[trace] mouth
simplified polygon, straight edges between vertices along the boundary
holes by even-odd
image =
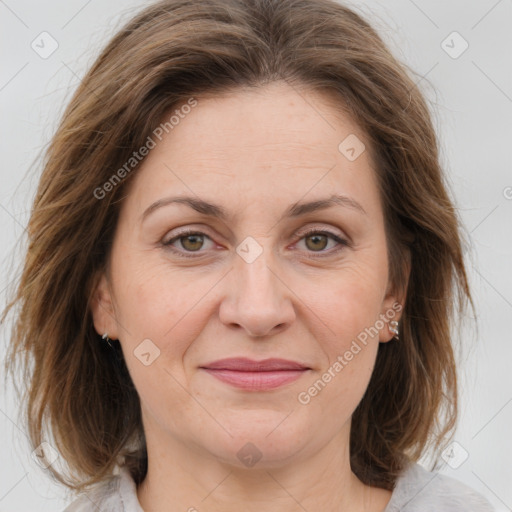
[[[217,379],[232,386],[242,389],[252,391],[258,391],[274,389],[297,380],[312,368],[298,362],[281,359],[268,359],[260,361],[251,360],[246,358],[231,358],[216,361],[200,367],[200,368]]]

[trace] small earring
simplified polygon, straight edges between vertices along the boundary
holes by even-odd
[[[397,321],[394,320],[389,322],[389,330],[396,336],[394,336],[398,341],[399,339],[399,334],[398,321]]]
[[[111,344],[111,339],[109,337],[107,332],[102,335],[102,339],[103,339],[107,342],[110,347],[110,348],[114,348],[112,342]]]

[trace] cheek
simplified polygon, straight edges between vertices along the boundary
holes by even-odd
[[[375,325],[380,313],[384,296],[384,283],[381,275],[377,272],[371,272],[374,269],[354,266],[345,268],[339,272],[336,278],[327,283],[328,287],[323,289],[321,294],[318,290],[310,295],[310,303],[312,308],[327,327],[326,331],[330,337],[329,346],[329,352],[345,350],[348,344],[362,332]]]
[[[191,342],[199,336],[208,317],[208,291],[212,289],[218,279],[211,275],[197,275],[182,269],[171,270],[167,263],[149,258],[137,258],[137,261],[124,260],[117,268],[117,277],[118,288],[116,292],[118,307],[117,316],[121,329],[123,346],[132,353],[143,340],[149,339],[160,349],[159,363],[165,360],[171,371],[182,359]]]
[[[328,285],[327,293],[314,293],[310,298],[310,306],[326,328],[317,329],[315,334],[322,332],[322,338],[317,340],[325,355],[325,363],[315,381],[323,396],[322,402],[326,407],[339,414],[353,411],[364,394],[372,374],[379,345],[379,314],[381,310],[383,295],[383,277],[380,273],[379,266],[361,264],[349,266],[340,271],[336,280]],[[319,377],[326,386],[318,382]]]
[[[346,420],[352,415],[365,393],[373,371],[378,345],[375,344],[364,346],[359,343],[359,347],[353,347],[344,353],[330,368],[329,375],[331,379],[322,393],[325,393],[323,400],[323,409],[330,411],[333,416],[335,415]],[[349,361],[348,353],[352,354]]]
[[[309,383],[309,388],[304,390],[307,396],[303,396],[303,401],[311,400],[319,414],[337,419],[336,424],[347,422],[362,398],[368,386],[374,367],[379,345],[378,330],[373,331],[379,311],[378,295],[366,293],[359,287],[353,289],[349,287],[333,292],[331,301],[325,304],[323,318],[329,327],[322,339],[318,341],[325,356],[325,362]]]
[[[216,281],[212,277],[194,278],[182,270],[171,272],[168,267],[158,262],[144,266],[125,263],[118,267],[118,277],[127,276],[117,281],[122,284],[117,292],[119,307],[118,321],[123,327],[121,341],[128,369],[141,400],[141,405],[152,419],[166,428],[178,428],[180,420],[169,411],[180,410],[184,416],[189,412],[198,415],[197,404],[191,400],[188,391],[187,376],[183,362],[187,352],[194,340],[199,337],[206,321],[211,313],[205,292],[211,289]],[[143,352],[148,352],[151,363],[145,366],[140,357]],[[163,407],[163,400],[170,406]],[[144,351],[139,348],[145,346]],[[152,344],[147,343],[148,338]]]

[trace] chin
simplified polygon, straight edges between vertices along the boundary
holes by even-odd
[[[212,445],[206,448],[218,459],[227,464],[241,468],[252,469],[262,469],[279,467],[294,460],[301,455],[305,447],[311,444],[313,440],[308,437],[317,430],[312,425],[300,424],[291,420],[291,415],[287,419],[285,414],[267,410],[267,414],[261,411],[241,411],[243,418],[238,417],[238,422],[233,418],[229,421],[221,422],[231,436],[224,432],[217,441],[211,438],[207,442]]]

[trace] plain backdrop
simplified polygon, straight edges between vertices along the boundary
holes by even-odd
[[[393,52],[416,73],[416,80],[430,102],[441,144],[441,156],[461,218],[467,230],[468,243],[466,257],[478,314],[476,324],[470,317],[456,334],[463,351],[459,359],[461,386],[461,416],[454,443],[446,454],[441,472],[459,479],[488,497],[498,511],[512,510],[512,444],[510,436],[512,421],[512,339],[509,321],[512,317],[512,230],[512,58],[512,0],[450,0],[394,0],[385,2],[367,1],[348,3],[369,19],[392,48]],[[23,235],[40,169],[27,173],[54,133],[58,119],[81,78],[112,33],[148,2],[128,0],[101,2],[97,0],[0,0],[0,31],[1,47],[0,93],[1,117],[0,228],[3,241],[0,245],[2,307],[7,287],[17,277],[9,264],[21,258],[16,244]],[[12,388],[2,386],[0,402],[0,512],[61,511],[72,498],[33,461]],[[0,353],[3,357],[9,337],[8,326],[2,326]]]

